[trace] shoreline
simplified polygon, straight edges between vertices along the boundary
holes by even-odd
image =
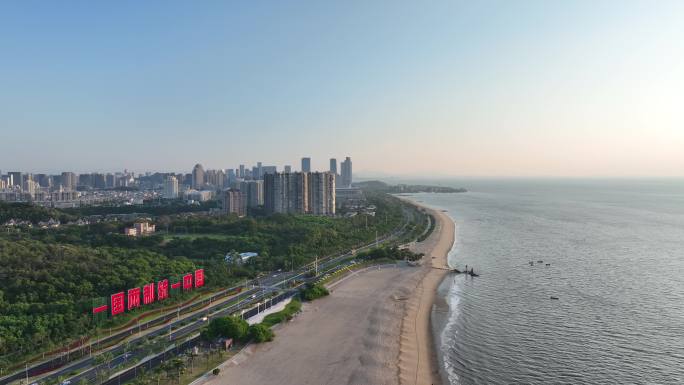
[[[441,323],[432,317],[433,311],[436,305],[443,312],[445,303],[438,303],[440,298],[438,292],[439,288],[448,272],[441,268],[448,268],[448,255],[453,246],[455,239],[455,224],[444,212],[432,209],[411,200],[402,198],[407,202],[424,209],[436,219],[435,228],[428,238],[412,247],[413,252],[420,252],[425,254],[421,275],[406,307],[406,311],[402,321],[399,361],[400,384],[413,385],[421,385],[440,384],[446,381],[443,368],[439,363],[440,352],[437,345],[438,337],[434,330],[433,322]]]

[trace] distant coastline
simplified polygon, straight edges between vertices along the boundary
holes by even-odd
[[[464,188],[456,188],[443,186],[427,185],[421,185],[401,184],[391,185],[384,182],[375,180],[376,181],[367,181],[355,183],[355,186],[359,187],[365,190],[377,191],[392,194],[402,194],[425,193],[464,193],[468,191]]]

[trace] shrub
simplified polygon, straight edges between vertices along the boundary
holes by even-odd
[[[309,285],[304,289],[302,290],[301,295],[302,298],[307,301],[311,301],[318,298],[329,295],[329,291],[323,286],[319,285]]]
[[[259,324],[251,325],[249,328],[249,337],[255,342],[260,343],[269,341],[273,341],[274,334],[272,330],[267,326],[261,323]]]
[[[215,368],[215,370],[214,368],[212,372],[213,374],[214,375],[218,375],[220,373],[220,369],[219,368]]]

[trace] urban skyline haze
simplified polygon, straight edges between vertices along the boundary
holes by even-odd
[[[266,164],[299,165],[301,156],[311,156],[313,169],[327,170],[330,154],[340,149],[358,163],[358,175],[507,176],[684,176],[684,116],[680,107],[684,88],[684,1],[607,1],[596,2],[492,1],[483,2],[437,1],[429,3],[394,1],[252,3],[163,1],[100,3],[76,2],[68,4],[19,1],[0,3],[0,143],[0,169],[31,172],[152,171],[182,171],[198,161],[210,169],[259,160]]]

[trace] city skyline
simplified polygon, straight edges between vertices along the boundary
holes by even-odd
[[[218,168],[257,156],[266,164],[299,164],[297,153],[312,157],[312,168],[325,169],[330,145],[343,149],[358,162],[359,175],[446,176],[684,176],[684,119],[679,104],[684,83],[684,48],[677,37],[684,35],[684,2],[606,1],[542,2],[536,1],[472,3],[441,1],[426,4],[395,2],[256,4],[208,3],[196,8],[176,1],[117,4],[74,4],[70,7],[9,1],[0,5],[0,42],[4,60],[0,61],[0,129],[4,146],[0,156],[0,168],[33,171],[185,170],[186,165],[200,160],[206,167]]]

